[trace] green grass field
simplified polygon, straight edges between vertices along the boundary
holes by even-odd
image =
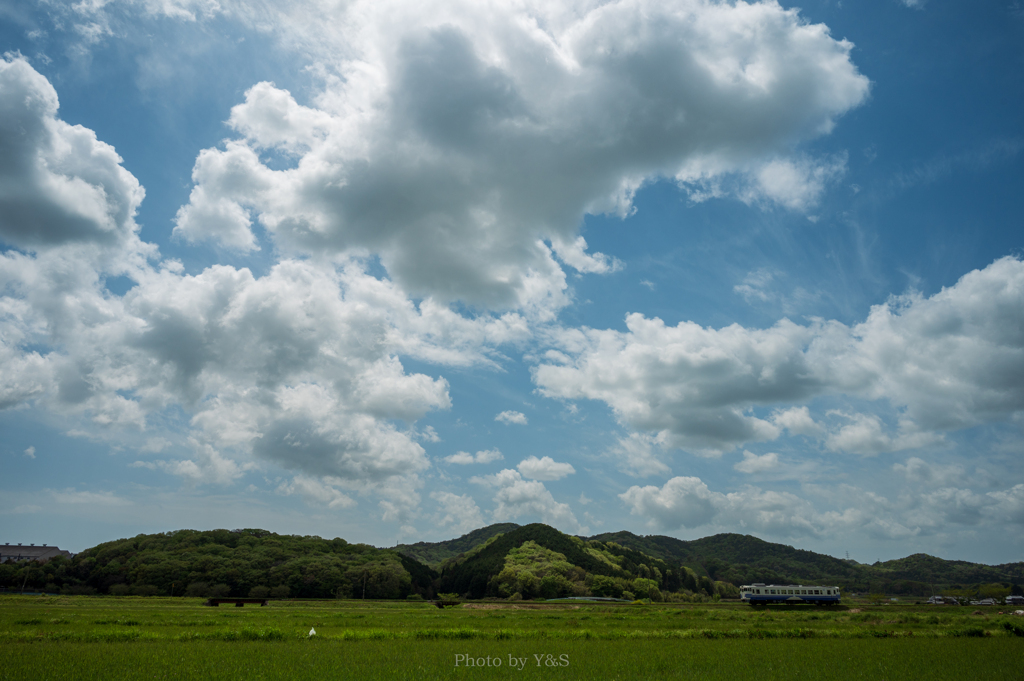
[[[274,601],[268,606],[206,608],[199,599],[0,596],[0,679],[486,679],[520,677],[563,679],[1024,679],[1024,618],[974,613],[972,609],[902,606],[863,607],[860,611],[803,608],[756,610],[740,605],[687,606],[669,605],[549,605],[541,607],[482,604],[440,610],[426,603],[339,601]]]

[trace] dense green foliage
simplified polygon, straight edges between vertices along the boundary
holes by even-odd
[[[413,592],[432,596],[431,587],[436,574],[429,568],[395,552],[361,544],[351,544],[340,538],[328,540],[313,536],[278,535],[261,529],[202,531],[185,530],[118,540],[98,545],[67,560],[60,558],[43,563],[0,564],[0,586],[72,593],[110,593],[118,595],[160,595],[334,598],[404,598]]]
[[[896,582],[900,581],[964,585],[999,582],[1024,583],[1024,562],[990,566],[961,561],[949,561],[923,554],[914,554],[905,558],[877,563],[872,567],[891,581]]]
[[[682,571],[666,562],[612,542],[588,541],[564,534],[546,525],[531,524],[494,537],[485,547],[444,562],[441,570],[440,589],[467,595],[471,598],[512,596],[518,592],[524,599],[544,594],[548,597],[574,595],[605,595],[610,589],[617,598],[630,589],[636,579],[652,580],[658,590],[675,591],[683,587]],[[514,552],[528,542],[532,543],[528,568],[516,562],[521,559]],[[542,592],[540,582],[546,578],[547,582]],[[521,584],[521,588],[513,586],[513,580]]]
[[[692,541],[685,541],[663,536],[637,536],[627,531],[598,535],[592,539],[612,541],[673,563],[682,564],[715,580],[740,585],[757,582],[783,584],[826,584],[839,586],[845,591],[882,593],[911,596],[927,596],[949,590],[960,590],[981,595],[983,584],[999,583],[1005,590],[1024,581],[1024,562],[990,566],[960,561],[949,561],[922,554],[916,554],[903,559],[867,565],[764,541],[748,535],[721,534]]]
[[[989,566],[916,554],[903,559],[866,565],[737,534],[721,534],[693,541],[620,532],[585,538],[567,535],[541,523],[522,526],[509,523],[489,526],[446,542],[405,545],[389,550],[318,537],[278,535],[261,530],[177,531],[103,543],[68,560],[0,565],[0,587],[75,594],[224,596],[346,598],[432,598],[439,590],[471,598],[547,599],[574,596],[595,596],[658,601],[696,601],[739,597],[737,586],[757,582],[837,585],[846,593],[854,592],[924,597],[934,594],[1001,599],[1012,592],[1020,593],[1024,575],[1024,563]],[[435,562],[439,571],[415,559],[418,555]]]
[[[454,539],[435,543],[419,542],[412,544],[402,544],[395,546],[393,550],[410,557],[425,565],[436,569],[446,560],[470,551],[496,535],[512,531],[521,526],[514,523],[499,523],[478,529]]]

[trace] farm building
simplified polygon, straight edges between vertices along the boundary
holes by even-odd
[[[30,544],[26,546],[21,544],[13,545],[8,543],[0,546],[0,563],[11,561],[18,562],[32,560],[43,562],[59,556],[66,558],[70,558],[74,555],[67,550],[62,550],[55,546],[40,545]]]

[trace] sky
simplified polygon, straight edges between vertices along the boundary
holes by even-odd
[[[730,531],[867,563],[919,553],[992,564],[1022,560],[1024,531],[1024,4],[1011,0],[752,3],[705,0],[418,0],[0,0],[0,541],[57,545],[75,552],[120,537],[175,530],[250,527],[375,544],[445,540],[494,522],[541,522],[580,536],[623,530],[692,539]]]

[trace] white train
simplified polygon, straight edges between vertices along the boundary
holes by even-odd
[[[757,583],[750,585],[740,586],[741,600],[751,605],[782,604],[790,605],[804,603],[812,603],[818,605],[831,605],[840,603],[840,591],[838,587],[832,586],[784,585],[773,585]]]

